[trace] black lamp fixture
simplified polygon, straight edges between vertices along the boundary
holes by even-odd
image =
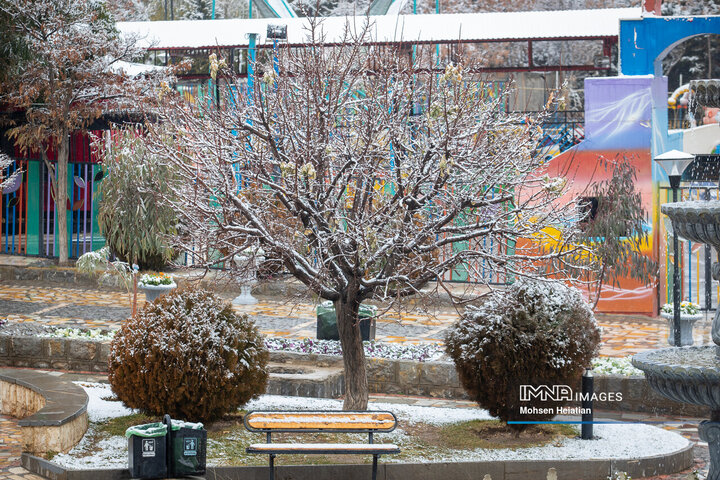
[[[672,150],[655,157],[654,160],[661,166],[668,176],[671,189],[672,189],[672,202],[678,202],[678,191],[680,184],[680,180],[684,171],[695,159],[694,155],[676,150]],[[679,239],[675,228],[673,228],[673,250],[674,254],[673,277],[673,335],[675,346],[681,346],[680,309],[680,305],[681,301],[679,259],[680,261],[679,248]]]

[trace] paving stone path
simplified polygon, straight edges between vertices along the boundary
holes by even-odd
[[[62,327],[117,329],[130,312],[128,295],[124,292],[87,288],[74,288],[62,286],[44,286],[31,283],[10,282],[0,282],[0,318],[15,324],[29,324]],[[627,356],[641,351],[666,345],[667,323],[664,319],[639,316],[598,314],[598,322],[603,329],[601,355],[608,356]],[[295,338],[315,338],[315,306],[309,303],[274,297],[259,297],[259,304],[233,307],[239,312],[246,313],[253,318],[265,335]],[[431,312],[382,312],[378,320],[376,340],[388,342],[441,342],[447,328],[459,318],[457,312],[447,307]],[[710,331],[712,316],[708,313],[707,318],[696,322],[695,335],[696,344],[711,344]],[[140,294],[138,306],[144,305],[144,298]]]

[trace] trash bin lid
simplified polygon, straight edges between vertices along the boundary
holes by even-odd
[[[361,304],[359,308],[359,316],[366,318],[371,317],[377,316],[377,312],[378,310],[377,306],[370,304]],[[319,315],[323,313],[330,312],[334,312],[335,308],[333,302],[328,300],[329,301],[324,301],[317,305],[316,309],[316,313]]]
[[[126,430],[125,435],[128,439],[131,436],[135,436],[149,438],[165,436],[167,433],[167,426],[159,421],[154,423],[144,424],[130,427]]]
[[[180,420],[176,420],[174,419],[171,421],[172,425],[172,430],[175,431],[179,430],[181,428],[193,429],[198,430],[203,429],[203,423],[195,423],[187,422]]]

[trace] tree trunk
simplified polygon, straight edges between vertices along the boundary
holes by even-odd
[[[368,386],[364,351],[358,318],[360,300],[351,296],[335,302],[337,323],[343,358],[345,381],[345,397],[343,410],[366,410],[368,401]]]
[[[67,211],[68,160],[69,154],[69,140],[67,131],[63,131],[60,136],[60,141],[58,147],[58,154],[56,167],[57,175],[55,190],[55,208],[57,216],[57,224],[55,225],[58,241],[58,250],[59,264],[64,265],[68,264],[69,255],[68,244]]]

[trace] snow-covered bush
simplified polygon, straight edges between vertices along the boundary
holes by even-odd
[[[129,407],[160,415],[167,413],[176,418],[193,421],[211,421],[237,408],[265,391],[268,376],[267,365],[269,354],[255,325],[247,317],[236,314],[228,303],[208,291],[187,289],[172,292],[145,306],[137,315],[127,320],[112,340],[109,367],[109,380],[116,395]]]
[[[521,407],[554,409],[564,403],[534,395],[526,402],[520,402],[520,385],[545,386],[567,385],[576,390],[584,367],[588,367],[598,348],[600,334],[591,310],[578,290],[556,283],[524,280],[512,285],[502,294],[490,299],[478,308],[468,309],[463,317],[449,331],[446,337],[447,352],[454,361],[462,384],[473,400],[503,421],[528,421],[551,419],[555,413],[539,414],[522,412]],[[511,424],[512,429],[521,430],[528,425]]]

